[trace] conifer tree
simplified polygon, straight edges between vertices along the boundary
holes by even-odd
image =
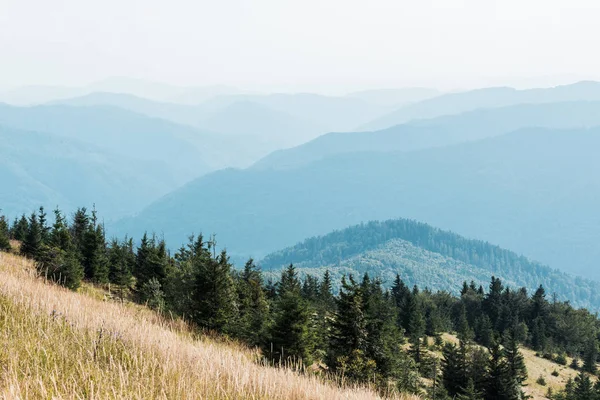
[[[0,251],[9,251],[11,248],[9,237],[9,227],[5,217],[4,216],[0,216]]]
[[[583,358],[583,363],[582,370],[591,374],[595,374],[597,370],[597,361],[598,349],[596,340],[593,338],[589,338],[586,343]]]
[[[231,323],[234,319],[237,311],[235,287],[232,275],[232,268],[227,253],[224,249],[216,258],[202,257],[202,256],[194,258],[196,274],[194,299],[195,305],[195,320],[201,327],[219,332],[229,333],[231,329]]]
[[[505,342],[503,353],[506,361],[507,373],[507,391],[512,398],[523,398],[524,396],[521,388],[527,377],[527,371],[524,359],[520,352],[516,336],[512,329],[509,333]]]
[[[483,400],[483,397],[481,393],[476,388],[473,379],[469,379],[467,386],[464,389],[462,393],[458,394],[457,399],[460,400]]]
[[[281,280],[277,290],[277,295],[274,307],[273,323],[269,330],[270,341],[266,346],[265,353],[275,362],[285,363],[289,361],[296,362],[300,360],[306,365],[310,365],[312,361],[313,350],[311,341],[310,322],[310,312],[308,304],[301,296],[301,285],[294,267],[291,265],[282,272]]]
[[[47,243],[49,239],[50,228],[47,223],[47,215],[45,211],[43,206],[41,206],[38,211],[38,224],[40,228],[40,232],[42,241],[43,244]]]
[[[92,219],[83,237],[83,241],[81,249],[82,263],[84,270],[84,277],[98,283],[108,283],[109,270],[104,233],[102,226],[98,223],[95,209],[92,213]]]
[[[338,365],[340,357],[351,354],[356,350],[360,351],[360,354],[364,356],[367,348],[367,340],[368,334],[366,317],[364,311],[364,306],[361,288],[350,274],[347,280],[344,276],[341,282],[341,288],[336,302],[337,308],[332,325],[331,341],[329,348],[329,366],[335,369]]]
[[[132,267],[135,263],[135,257],[131,250],[132,243],[126,239],[121,244],[117,239],[113,239],[108,249],[109,271],[109,281],[119,287],[119,292],[121,300],[123,300],[125,290],[127,290],[131,284],[132,276]]]
[[[423,316],[423,312],[417,286],[415,284],[409,303],[408,313],[410,317],[408,328],[410,348],[410,351],[419,369],[422,361],[423,347],[422,339],[425,335],[425,321]]]
[[[334,311],[335,304],[335,300],[333,294],[333,286],[329,270],[326,270],[321,281],[319,288],[319,301],[322,305],[322,308],[330,312]]]
[[[467,365],[466,366],[457,346],[452,343],[446,343],[443,348],[442,371],[442,380],[445,388],[450,396],[453,397],[462,393],[466,383],[463,378],[466,374]]]
[[[263,287],[263,283],[262,272],[251,258],[246,263],[242,272],[238,280],[237,287],[239,310],[239,315],[237,332],[237,336],[245,342],[253,346],[258,346],[265,343],[263,343],[267,321],[267,315],[269,311],[266,296]]]
[[[513,386],[510,379],[508,367],[502,350],[497,340],[494,340],[489,348],[490,356],[488,364],[488,378],[486,386],[485,395],[486,399],[502,399],[511,400],[515,398],[510,396],[510,390]]]
[[[597,398],[596,394],[594,390],[593,385],[588,375],[581,371],[576,377],[574,381],[574,400],[596,400]]]
[[[37,259],[39,257],[42,244],[42,240],[41,231],[36,214],[32,213],[29,219],[28,224],[28,229],[24,240],[21,246],[21,253],[25,256],[33,259]]]
[[[16,219],[14,220],[13,225],[11,229],[11,235],[12,239],[22,242],[25,240],[28,231],[29,223],[24,213],[18,220]]]
[[[55,221],[50,232],[48,236],[49,244],[50,246],[58,248],[66,252],[74,252],[74,247],[73,242],[65,219],[59,209],[54,210],[55,217]]]
[[[85,207],[77,209],[73,216],[73,220],[70,227],[70,231],[72,239],[74,245],[78,256],[82,259],[84,250],[85,240],[86,235],[89,230],[90,219],[88,215]]]

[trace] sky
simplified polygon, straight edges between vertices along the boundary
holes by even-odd
[[[578,80],[600,78],[600,54],[598,50],[600,3],[591,0],[311,0],[0,0],[0,86],[39,85],[83,85],[109,77],[131,77],[185,86],[225,84],[250,89],[281,87],[332,90],[384,87],[423,86],[450,89],[506,84],[518,87],[544,86]]]

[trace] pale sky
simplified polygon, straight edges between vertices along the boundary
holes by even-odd
[[[526,85],[536,80],[540,83],[563,80],[596,79],[600,76],[600,3],[594,0],[323,0],[0,0],[0,86],[35,84],[80,85],[112,76],[127,76],[182,85],[203,85],[224,84],[250,88],[263,86],[330,87],[382,87],[421,86],[455,88],[507,83]]]

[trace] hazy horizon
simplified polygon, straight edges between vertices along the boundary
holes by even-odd
[[[328,94],[341,94],[358,90],[385,88],[424,87],[447,91],[492,86],[510,86],[518,88],[544,87],[600,78],[600,58],[591,50],[600,31],[596,22],[600,12],[593,2],[584,0],[565,1],[434,1],[430,2],[379,0],[371,2],[331,0],[325,3],[314,1],[258,1],[230,0],[219,2],[181,0],[167,3],[156,1],[123,1],[85,2],[66,0],[50,3],[37,0],[2,0],[0,4],[0,49],[4,57],[0,67],[0,89],[32,85],[83,86],[112,77],[126,77],[187,87],[226,85],[245,91],[317,92]]]

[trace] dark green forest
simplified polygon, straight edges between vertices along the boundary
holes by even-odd
[[[559,300],[569,300],[574,306],[583,306],[595,310],[600,309],[600,284],[590,280],[572,276],[530,260],[523,256],[483,241],[469,239],[449,231],[445,231],[417,221],[405,219],[396,219],[384,221],[373,221],[333,232],[324,236],[312,237],[296,245],[268,255],[259,263],[265,271],[278,270],[292,263],[300,270],[321,272],[326,268],[339,270],[343,273],[353,273],[361,276],[365,273],[379,277],[387,287],[391,286],[396,273],[400,271],[405,282],[435,289],[444,289],[458,295],[461,282],[473,280],[478,284],[484,284],[492,274],[515,286],[524,287],[533,292],[541,283],[551,295],[556,295]],[[397,239],[403,240],[420,249],[443,256],[442,261],[434,260],[431,254],[421,254],[414,249],[407,249],[408,254],[396,254],[394,247],[386,244]],[[410,263],[418,257],[417,263]]]
[[[235,270],[225,249],[219,251],[214,237],[193,236],[172,255],[162,238],[146,234],[137,242],[130,238],[108,240],[95,210],[78,209],[69,219],[57,209],[51,225],[45,209],[10,221],[0,217],[0,250],[11,250],[10,238],[20,242],[20,252],[35,261],[40,275],[74,290],[85,280],[98,284],[111,284],[120,299],[145,304],[166,315],[180,316],[204,331],[211,331],[262,349],[261,356],[275,367],[288,366],[296,368],[302,373],[315,373],[325,377],[370,385],[386,396],[398,391],[417,393],[432,399],[522,399],[527,370],[519,348],[525,345],[559,364],[565,364],[567,355],[575,359],[573,366],[582,372],[563,392],[552,394],[553,398],[571,400],[600,398],[600,385],[591,383],[590,376],[596,374],[600,323],[596,315],[548,295],[541,284],[533,292],[524,287],[509,287],[493,275],[487,287],[464,281],[455,294],[445,291],[434,291],[415,285],[410,288],[399,274],[388,289],[376,276],[344,276],[336,283],[327,269],[321,276],[306,275],[301,279],[294,265],[288,265],[277,279],[265,279],[260,267],[250,259],[241,270]],[[313,245],[313,255],[306,255],[302,262],[320,253],[324,262],[346,252],[356,252],[381,240],[378,235],[405,235],[426,246],[480,263],[488,263],[515,273],[529,268],[541,276],[553,271],[519,258],[520,271],[514,267],[513,254],[482,242],[467,241],[458,236],[409,221],[374,223],[351,230],[346,247],[329,249],[319,237],[305,242]],[[443,342],[443,332],[457,333],[458,344]],[[382,233],[381,225],[390,228]]]

